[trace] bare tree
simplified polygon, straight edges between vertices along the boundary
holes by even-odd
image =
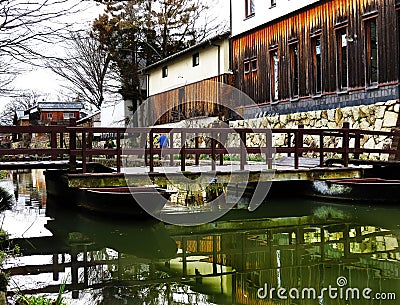
[[[80,1],[62,0],[22,1],[24,0],[0,0],[0,54],[6,54],[19,61],[31,63],[31,60],[35,59],[39,56],[44,56],[44,52],[49,48],[43,48],[43,44],[49,43],[53,43],[63,37],[63,31],[71,25],[61,21],[66,15],[78,12]]]
[[[28,90],[29,91],[25,91],[19,92],[17,97],[15,97],[6,105],[4,109],[0,114],[0,125],[12,125],[16,123],[15,121],[18,111],[22,111],[27,110],[33,107],[39,102],[39,98],[43,95],[37,92]]]
[[[51,59],[47,64],[52,71],[68,82],[64,87],[70,91],[75,97],[79,97],[80,101],[94,106],[95,108],[100,109],[104,101],[104,95],[106,91],[106,84],[111,58],[110,54],[101,47],[99,41],[87,32],[84,36],[79,33],[70,33],[68,48],[65,52],[65,57],[62,59]]]
[[[12,89],[11,85],[15,78],[15,68],[6,58],[0,57],[0,95],[4,95],[9,93],[13,90]]]

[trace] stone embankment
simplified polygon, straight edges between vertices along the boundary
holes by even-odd
[[[394,100],[392,101],[382,102],[371,105],[365,105],[325,110],[320,110],[258,118],[231,122],[230,127],[261,128],[297,128],[301,123],[306,128],[324,128],[333,129],[342,128],[344,122],[348,122],[351,129],[390,131],[399,127],[399,115],[400,101]],[[374,149],[391,148],[399,143],[393,143],[391,138],[379,136],[364,136],[360,142],[361,148]],[[341,139],[336,137],[326,137],[324,140],[324,146],[332,148],[341,147]],[[288,138],[287,134],[278,134],[274,135],[273,144],[278,147],[283,146],[288,144]],[[319,147],[319,137],[309,135],[304,138],[304,147]],[[372,153],[361,156],[365,159],[374,159],[387,160],[389,155],[379,155]],[[247,142],[257,145],[266,140],[259,135],[251,135]],[[350,148],[354,144],[354,138],[350,144]]]

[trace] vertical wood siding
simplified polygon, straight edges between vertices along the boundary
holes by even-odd
[[[220,93],[219,83],[232,84],[232,77],[229,75],[220,75],[222,76],[215,77],[202,81],[191,84],[155,95],[150,97],[151,103],[154,107],[153,114],[156,118],[158,124],[172,122],[177,112],[185,118],[200,116],[206,116],[217,115],[220,110],[221,110],[218,104]]]
[[[270,83],[272,75],[272,69],[269,57],[271,48],[277,48],[279,59],[279,101],[285,101],[290,100],[290,67],[289,42],[297,40],[299,53],[299,98],[310,97],[313,93],[313,82],[312,77],[313,71],[312,50],[311,46],[313,34],[319,34],[321,39],[322,65],[322,94],[331,94],[338,91],[336,70],[336,30],[341,26],[346,26],[348,35],[354,40],[347,43],[348,59],[348,84],[349,90],[366,88],[365,29],[365,20],[371,17],[376,17],[378,42],[378,84],[396,83],[399,79],[399,9],[398,0],[334,0],[332,1],[324,1],[320,4],[267,25],[250,33],[232,39],[233,66],[235,77],[235,86],[246,93],[258,103],[270,103],[272,94]],[[244,62],[252,58],[256,58],[258,66],[257,71],[244,72]]]

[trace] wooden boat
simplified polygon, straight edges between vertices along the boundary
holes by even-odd
[[[312,184],[311,196],[321,198],[319,199],[340,200],[369,203],[400,203],[400,180],[389,180],[378,178],[354,178],[350,179],[336,179],[320,181],[314,181]]]
[[[158,214],[167,202],[171,195],[176,192],[154,186],[136,186],[134,187],[108,187],[86,188],[80,188],[78,192],[77,201],[77,206],[85,210],[110,216],[141,218],[145,218],[148,216]]]

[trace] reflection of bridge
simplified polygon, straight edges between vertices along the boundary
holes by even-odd
[[[212,170],[216,169],[218,157],[220,166],[224,163],[224,156],[237,156],[239,170],[244,170],[249,155],[261,155],[266,168],[271,168],[273,154],[292,155],[294,160],[292,166],[297,169],[300,165],[301,156],[306,153],[312,153],[318,156],[318,165],[322,167],[326,158],[329,154],[341,155],[342,161],[345,167],[354,159],[358,159],[365,153],[400,155],[400,151],[395,147],[370,148],[362,147],[361,142],[363,138],[380,138],[388,139],[390,143],[395,143],[400,133],[395,131],[389,132],[353,129],[349,129],[346,123],[342,129],[305,129],[300,126],[296,129],[260,129],[238,128],[118,128],[92,127],[76,127],[72,119],[71,126],[0,126],[0,134],[6,134],[12,137],[23,137],[19,147],[7,149],[0,149],[0,154],[3,160],[15,160],[16,164],[21,161],[28,161],[15,156],[43,156],[50,159],[56,167],[56,163],[53,161],[67,159],[73,170],[76,165],[77,158],[82,161],[83,172],[86,173],[86,164],[96,156],[102,155],[115,157],[117,172],[121,172],[121,166],[133,156],[140,159],[149,166],[152,173],[156,164],[155,156],[161,154],[169,156],[168,160],[172,164],[178,157],[181,171],[185,171],[188,154],[194,156],[194,165],[200,165],[200,159],[206,156],[210,156],[210,165]],[[116,148],[106,148],[100,146],[94,139],[100,134],[107,134],[115,140]],[[156,135],[163,133],[169,134],[169,146],[161,149],[154,142]],[[283,145],[273,147],[273,138],[283,135]],[[337,147],[333,147],[326,142],[329,137],[342,144]],[[311,137],[316,140],[316,145],[308,145],[304,139]],[[45,141],[34,143],[33,139],[45,139]]]
[[[239,222],[224,222],[205,225],[196,231],[189,227],[151,225],[135,226],[93,221],[85,217],[77,216],[79,218],[57,218],[49,222],[47,226],[55,236],[14,241],[21,244],[24,255],[51,254],[53,262],[41,265],[21,265],[5,270],[12,275],[19,275],[48,273],[53,275],[53,280],[59,280],[59,274],[70,270],[71,274],[66,287],[76,297],[79,290],[90,289],[106,289],[110,287],[147,287],[160,284],[193,285],[193,290],[208,294],[223,294],[232,299],[232,303],[250,304],[257,299],[256,291],[266,283],[275,287],[308,287],[312,285],[317,289],[334,283],[338,276],[345,276],[352,281],[352,287],[364,287],[368,284],[371,289],[381,289],[398,293],[400,256],[398,231],[378,227],[368,222],[359,224],[336,220],[323,220],[308,216]],[[26,289],[23,293],[57,292],[60,285],[50,284],[43,288]],[[96,278],[92,278],[97,266],[104,271]],[[105,248],[116,250],[114,255],[105,255]],[[149,276],[138,276],[146,269]],[[390,277],[391,283],[382,280]],[[325,304],[333,304],[326,300]]]

